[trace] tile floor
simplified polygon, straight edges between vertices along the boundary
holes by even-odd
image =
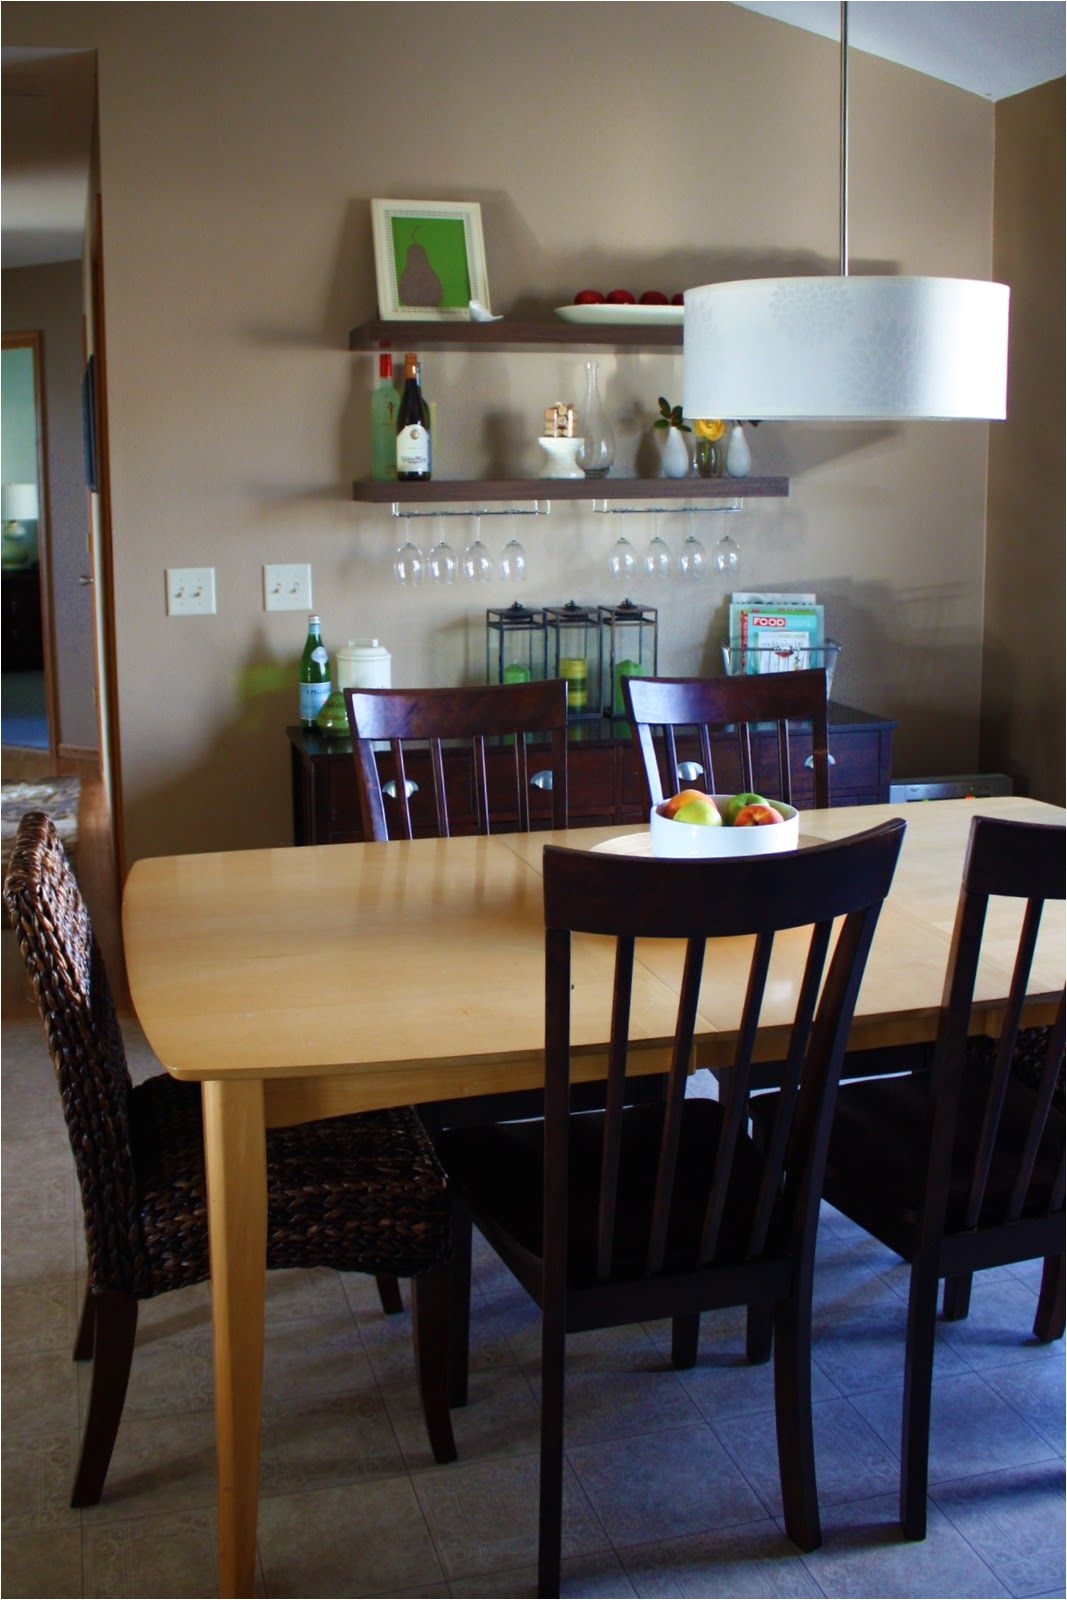
[[[906,1283],[901,1263],[829,1210],[820,1233],[814,1383],[824,1546],[802,1557],[781,1533],[770,1368],[744,1365],[742,1317],[731,1312],[705,1318],[699,1366],[688,1374],[669,1370],[665,1324],[573,1338],[570,1344],[564,1594],[579,1596],[1064,1596],[1064,1346],[1038,1347],[1029,1337],[1038,1275],[1030,1266],[985,1275],[976,1285],[970,1319],[940,1331],[932,1446],[929,1533],[924,1544],[904,1544],[896,1528],[897,1445]],[[266,1596],[524,1596],[534,1594],[538,1360],[537,1314],[488,1250],[478,1252],[470,1406],[455,1414],[460,1461],[442,1469],[430,1460],[411,1378],[408,1317],[385,1319],[370,1280],[323,1273],[270,1275],[257,1591]],[[5,1596],[185,1596],[217,1593],[210,1340],[207,1290],[184,1291],[145,1305],[123,1423],[102,1504],[78,1513],[66,1504],[87,1378],[69,1359],[80,1292],[81,1228],[64,1128],[38,1023],[9,1020],[3,1028],[3,1592]],[[135,1076],[153,1067],[134,1027],[126,1032]]]

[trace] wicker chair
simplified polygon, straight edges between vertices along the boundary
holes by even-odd
[[[89,1279],[73,1358],[93,1361],[90,1402],[70,1504],[76,1507],[99,1502],[122,1412],[132,1359],[139,1302],[210,1278],[201,1106],[198,1087],[160,1074],[135,1087],[131,1082],[111,990],[85,905],[52,821],[39,810],[23,817],[4,886],[4,898],[35,992],[59,1087],[82,1195]],[[315,1267],[412,1278],[416,1368],[434,1459],[449,1462],[456,1454],[447,1401],[447,1314],[451,1237],[446,1180],[416,1113],[405,1107],[269,1130],[267,1135],[268,1223],[266,1268]]]

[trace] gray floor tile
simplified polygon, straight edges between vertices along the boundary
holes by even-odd
[[[935,1506],[929,1510],[927,1539],[917,1543],[904,1540],[897,1521],[898,1505],[896,1494],[831,1507],[823,1511],[823,1544],[819,1550],[803,1555],[803,1561],[825,1596],[847,1596],[851,1600],[895,1600],[899,1597],[940,1597],[944,1600],[996,1600],[1010,1592],[955,1527]]]
[[[873,1429],[867,1426],[850,1401],[842,1399],[823,1402],[813,1406],[817,1483],[822,1506],[884,1493],[896,1485],[898,1477],[897,1458]],[[779,1466],[773,1413],[768,1413],[758,1428],[744,1417],[715,1421],[714,1429],[761,1498],[765,1507],[776,1516],[781,1510]]]
[[[831,1313],[817,1312],[813,1321],[813,1362],[841,1394],[852,1395],[902,1382],[905,1357],[907,1313],[906,1303],[891,1294],[887,1299],[861,1305],[848,1305]],[[935,1380],[971,1369],[941,1332],[939,1325],[935,1351]]]
[[[444,1575],[409,1477],[400,1477],[324,1489],[314,1493],[271,1496],[260,1502],[259,1547],[266,1591],[272,1596],[379,1596],[442,1583]]]
[[[974,1279],[969,1316],[965,1320],[938,1324],[943,1337],[968,1365],[977,1370],[990,1366],[1001,1366],[1013,1362],[1038,1362],[1062,1357],[1062,1344],[1041,1344],[1032,1335],[1032,1325],[1036,1309],[1036,1293],[1018,1278],[1006,1273],[1001,1277],[978,1272]]]
[[[1011,1406],[1061,1457],[1065,1451],[1065,1418],[1067,1414],[1066,1373],[1060,1345],[1061,1359],[1038,1364],[1015,1364],[1002,1368],[983,1368],[981,1375],[994,1391]]]
[[[629,1545],[695,1533],[739,1522],[750,1522],[764,1515],[766,1509],[710,1428],[703,1424],[621,1440],[568,1448],[568,1458],[592,1506],[617,1550]]]
[[[510,1368],[499,1367],[470,1373],[468,1405],[452,1410],[452,1423],[460,1462],[488,1460],[497,1456],[535,1454],[539,1447],[539,1406],[527,1379],[514,1363]],[[384,1385],[381,1393],[403,1454],[406,1468],[414,1472],[434,1465],[416,1386],[409,1381]]]
[[[24,1533],[5,1536],[0,1561],[0,1588],[6,1600],[18,1600],[22,1597],[57,1596],[75,1596],[84,1594],[81,1537],[77,1529],[64,1532]]]
[[[808,1597],[822,1594],[792,1543],[771,1519],[623,1551],[621,1559],[638,1596],[671,1597],[680,1600],[718,1600],[723,1597],[743,1597],[747,1600],[760,1600],[764,1597]]]
[[[1061,1462],[1021,1467],[935,1486],[930,1498],[1013,1595],[1024,1596],[1052,1588],[1063,1594],[1066,1579],[1063,1522],[1064,1471]]]
[[[215,1595],[218,1588],[216,1522],[214,1512],[200,1511],[168,1517],[152,1517],[102,1526],[87,1522],[84,1540],[85,1595],[117,1600],[129,1596],[194,1597]]]
[[[564,1560],[562,1571],[561,1600],[577,1600],[581,1597],[601,1597],[605,1600],[626,1600],[636,1594],[616,1557],[612,1552],[604,1551]],[[517,1570],[465,1579],[450,1586],[448,1592],[459,1600],[498,1600],[502,1595],[514,1600],[530,1600],[538,1594],[536,1565]]]
[[[929,1480],[932,1485],[964,1476],[1048,1459],[1052,1453],[1049,1444],[975,1372],[936,1380],[932,1400],[929,1458]],[[852,1404],[898,1457],[901,1427],[902,1387],[853,1396]]]

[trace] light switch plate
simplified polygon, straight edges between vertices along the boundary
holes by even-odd
[[[309,563],[264,565],[263,573],[264,610],[269,611],[292,610],[310,610],[312,605],[311,568]]]
[[[166,609],[169,616],[216,614],[215,572],[213,568],[166,569]]]

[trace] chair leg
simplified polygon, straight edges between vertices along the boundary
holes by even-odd
[[[468,1397],[469,1343],[471,1308],[471,1273],[472,1227],[471,1216],[456,1202],[453,1207],[452,1231],[453,1235],[449,1320],[449,1405],[454,1408],[467,1405]]]
[[[946,1278],[944,1284],[942,1311],[944,1321],[964,1320],[968,1316],[973,1276],[970,1272]]]
[[[774,1308],[772,1304],[753,1302],[747,1308],[746,1343],[746,1356],[749,1364],[764,1364],[769,1360],[772,1348],[774,1327]]]
[[[538,1568],[538,1596],[543,1600],[552,1600],[560,1593],[561,1575],[565,1357],[565,1329],[562,1305],[545,1305],[542,1316],[541,1426]]]
[[[774,1312],[773,1327],[775,1401],[779,1470],[787,1536],[804,1552],[818,1548],[822,1542],[817,1489],[811,1399],[811,1278],[787,1300],[778,1304]]]
[[[1065,1326],[1065,1254],[1045,1257],[1040,1293],[1033,1329],[1034,1336],[1041,1342],[1052,1342],[1064,1336]]]
[[[906,1539],[920,1540],[926,1537],[929,1442],[938,1288],[937,1265],[917,1259],[912,1265],[909,1298],[906,1342],[901,1453],[900,1520]]]
[[[118,1292],[107,1291],[94,1296],[91,1318],[93,1333],[92,1374],[88,1413],[70,1503],[75,1508],[98,1504],[101,1497],[124,1405],[134,1348],[139,1304],[134,1296]],[[87,1317],[83,1311],[82,1327],[79,1331],[79,1348]]]
[[[700,1313],[689,1314],[677,1315],[672,1319],[672,1346],[671,1359],[672,1367],[677,1370],[689,1370],[695,1367],[698,1353],[700,1326]]]
[[[412,1280],[412,1314],[414,1353],[419,1391],[432,1452],[436,1462],[443,1464],[456,1460],[457,1453],[452,1428],[448,1401],[449,1355],[450,1274],[448,1263],[440,1263],[420,1277]]]
[[[377,1274],[376,1281],[381,1305],[384,1314],[389,1315],[400,1314],[403,1310],[403,1306],[398,1279],[390,1274]]]
[[[92,1361],[95,1322],[94,1298],[87,1283],[85,1291],[80,1319],[73,1350],[72,1359],[76,1362]]]

